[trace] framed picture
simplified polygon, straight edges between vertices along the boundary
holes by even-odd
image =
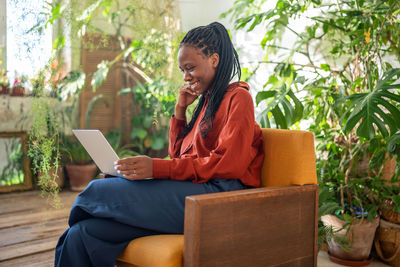
[[[30,161],[27,155],[27,133],[23,131],[10,131],[8,132],[0,132],[0,192],[6,192],[32,189],[33,185],[32,180],[32,176],[30,168]]]

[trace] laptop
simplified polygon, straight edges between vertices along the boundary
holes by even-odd
[[[102,133],[98,130],[79,130],[75,129],[71,131],[77,138],[86,150],[93,160],[98,167],[103,173],[115,176],[120,176],[114,168],[114,162],[120,159],[107,140]]]

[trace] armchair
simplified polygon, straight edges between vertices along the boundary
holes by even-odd
[[[240,266],[293,266],[316,267],[317,249],[318,186],[316,184],[316,171],[313,133],[308,132],[291,130],[263,129],[265,155],[262,171],[262,188],[193,196],[187,196],[185,205],[184,235],[158,235],[139,238],[130,242],[117,261],[117,266],[159,267]]]

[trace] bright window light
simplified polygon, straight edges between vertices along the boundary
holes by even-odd
[[[22,75],[26,75],[29,77],[33,77],[37,71],[45,65],[51,56],[52,42],[52,31],[51,26],[47,27],[43,32],[39,33],[36,31],[28,31],[39,22],[45,19],[43,12],[45,11],[43,7],[46,0],[7,0],[7,12],[6,16],[7,20],[7,65],[8,75],[12,82],[16,76]]]

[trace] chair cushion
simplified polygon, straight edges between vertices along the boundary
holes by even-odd
[[[262,186],[280,186],[293,185],[316,184],[317,180],[315,159],[314,136],[311,132],[296,130],[268,129],[262,129],[264,141],[264,149],[265,153],[264,160],[262,167],[262,180],[261,182]]]
[[[181,267],[182,263],[184,239],[184,235],[155,235],[151,236],[148,236],[135,239],[129,243],[125,250],[120,255],[117,260],[117,266],[130,266],[151,267],[159,266],[168,267]],[[121,264],[118,265],[118,260]]]

